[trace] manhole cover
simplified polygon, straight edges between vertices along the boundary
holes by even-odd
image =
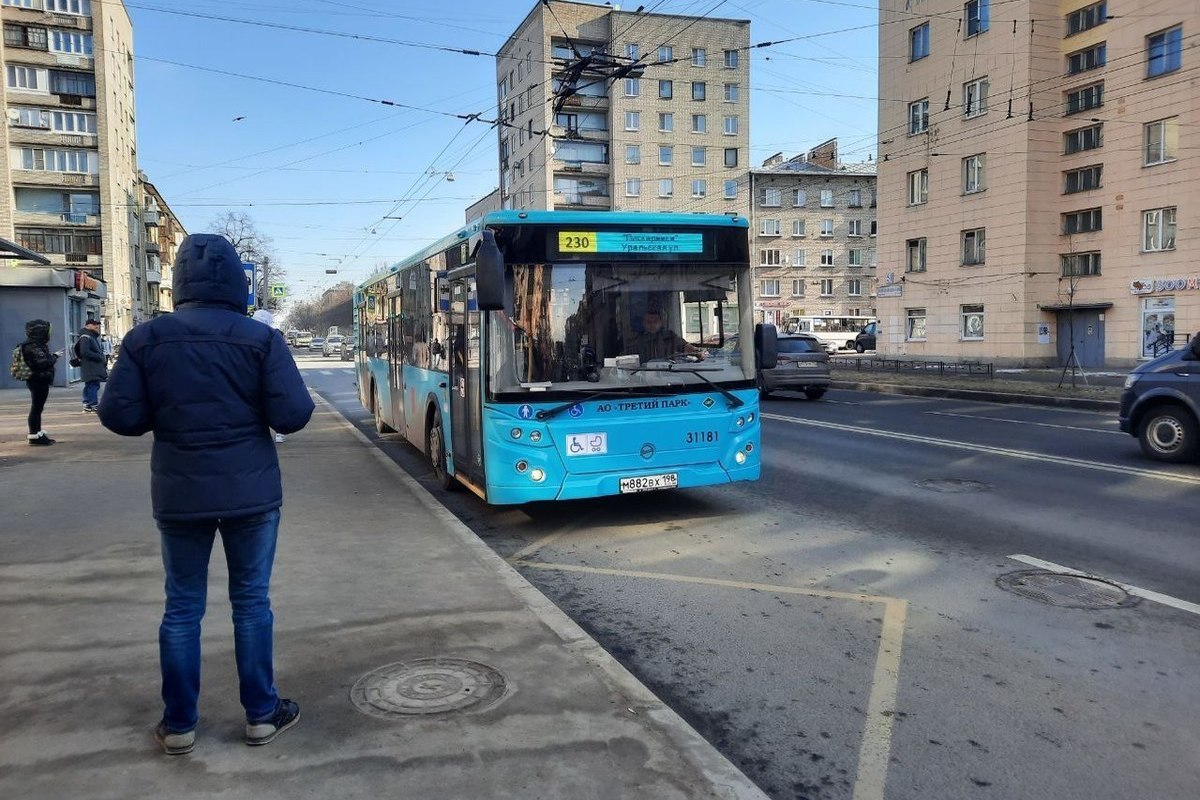
[[[406,716],[481,711],[495,704],[505,696],[508,685],[503,675],[493,667],[469,660],[449,657],[435,657],[395,663],[378,668],[361,677],[351,689],[351,700],[361,712],[388,720]]]
[[[985,491],[989,488],[987,484],[974,480],[951,478],[932,478],[916,481],[915,485],[920,488],[943,493],[965,493]]]
[[[996,579],[997,587],[1045,604],[1076,609],[1108,609],[1129,607],[1137,604],[1138,600],[1119,586],[1104,580],[1042,570],[1023,570],[1002,575]]]

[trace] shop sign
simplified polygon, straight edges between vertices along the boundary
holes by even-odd
[[[1200,274],[1186,277],[1161,279],[1163,278],[1145,278],[1132,281],[1130,285],[1131,295],[1142,295],[1157,292],[1194,290],[1200,290]]]
[[[892,284],[879,286],[876,293],[878,298],[894,298],[903,296],[903,288],[904,284]]]

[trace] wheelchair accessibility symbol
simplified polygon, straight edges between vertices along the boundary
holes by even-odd
[[[567,455],[572,456],[601,455],[607,453],[607,434],[601,432],[591,433],[571,434],[567,436],[566,445]]]
[[[568,409],[569,415],[573,418],[579,418],[583,416],[584,410],[582,406],[578,404],[575,404]]]

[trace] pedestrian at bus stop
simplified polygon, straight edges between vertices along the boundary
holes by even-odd
[[[237,252],[225,238],[212,234],[194,234],[180,245],[174,267],[173,292],[176,310],[136,327],[125,336],[98,414],[103,425],[122,436],[154,435],[150,485],[153,513],[159,529],[166,580],[166,603],[159,634],[164,713],[154,732],[158,742],[171,756],[191,752],[195,744],[201,665],[201,622],[205,609],[208,565],[215,536],[219,530],[228,566],[240,698],[246,717],[245,740],[248,745],[264,745],[299,721],[299,705],[278,695],[273,673],[273,617],[268,593],[282,506],[281,474],[270,429],[290,433],[304,428],[315,408],[281,334],[245,316],[246,275]]]
[[[33,319],[25,324],[26,338],[17,348],[12,366],[13,377],[25,381],[31,396],[31,405],[28,417],[28,441],[31,446],[49,446],[56,442],[42,428],[42,415],[55,375],[56,364],[63,351],[51,352],[49,346],[51,323],[41,319]]]
[[[75,355],[78,360],[81,373],[81,379],[84,383],[82,397],[83,411],[94,413],[98,407],[100,384],[108,379],[108,363],[99,339],[100,321],[95,319],[89,319],[81,330],[74,346]]]

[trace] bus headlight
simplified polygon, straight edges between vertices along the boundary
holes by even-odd
[[[753,423],[755,419],[756,418],[754,413],[751,413],[747,415],[747,422],[749,423]]]
[[[528,469],[528,463],[524,460],[520,460],[515,463],[515,468],[518,473],[525,473]]]
[[[736,420],[736,427],[740,428],[745,425],[745,419],[739,416]]]
[[[540,431],[535,430],[530,432],[529,436],[529,440],[534,443],[537,443],[541,441],[542,435]]]
[[[515,440],[519,440],[522,435],[522,430],[515,427],[511,429],[511,437]]]
[[[530,473],[530,477],[534,482],[539,483],[545,480],[545,472],[540,468],[534,468]]]
[[[742,451],[738,451],[735,455],[735,460],[737,464],[741,465],[745,463],[746,459],[746,454]]]

